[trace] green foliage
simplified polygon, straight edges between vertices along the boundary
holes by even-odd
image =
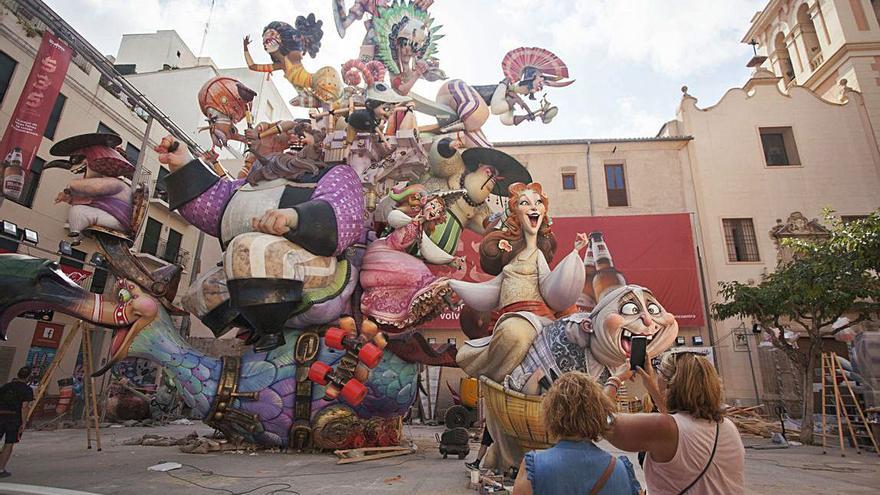
[[[734,317],[749,318],[759,321],[766,327],[776,327],[785,323],[796,323],[802,330],[818,337],[820,332],[831,333],[826,327],[848,312],[856,312],[862,320],[880,313],[880,282],[877,275],[880,268],[880,209],[866,218],[845,224],[826,211],[826,218],[831,228],[830,238],[814,240],[785,239],[782,244],[795,252],[794,260],[781,265],[757,285],[751,286],[736,282],[721,282],[719,294],[725,302],[713,304],[712,317],[721,320]]]

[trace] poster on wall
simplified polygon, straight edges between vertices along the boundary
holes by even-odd
[[[59,324],[54,324],[42,322],[37,322],[35,328],[31,344],[31,346],[43,347],[58,348],[64,332],[64,326]]]
[[[559,246],[551,268],[567,255],[578,232],[602,232],[615,266],[625,276],[628,283],[640,285],[651,289],[668,310],[673,313],[681,327],[699,327],[705,324],[700,288],[695,246],[692,234],[690,214],[677,214],[554,218],[552,227]],[[459,243],[459,250],[466,258],[465,266],[457,270],[447,267],[431,266],[435,274],[456,279],[479,282],[494,278],[480,270],[478,249],[482,236],[465,230]],[[442,329],[459,328],[459,312],[447,310],[437,318],[423,325],[423,329]]]
[[[56,100],[66,76],[72,53],[71,48],[47,30],[43,35],[42,42],[24,87],[0,143],[0,158],[4,158],[3,183],[3,195],[15,201],[20,199],[26,178],[41,141]]]
[[[32,378],[34,381],[38,381],[42,379],[44,374],[56,355],[57,351],[57,347],[52,347],[32,346],[29,350],[26,360],[26,364],[32,367]]]

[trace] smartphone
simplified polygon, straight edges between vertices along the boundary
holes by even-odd
[[[630,361],[631,369],[635,370],[639,367],[644,368],[646,360],[647,336],[633,336],[631,339],[631,346]]]

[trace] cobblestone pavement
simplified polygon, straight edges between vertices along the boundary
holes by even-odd
[[[100,452],[85,450],[85,430],[27,431],[21,444],[17,445],[9,469],[14,475],[3,482],[58,487],[91,492],[104,495],[136,493],[140,495],[247,493],[251,495],[290,494],[473,494],[467,487],[467,473],[462,461],[453,458],[442,460],[437,450],[434,434],[443,428],[419,426],[407,427],[407,433],[419,448],[416,455],[338,466],[333,455],[291,455],[267,452],[239,453],[184,454],[173,447],[122,446],[124,440],[148,433],[178,437],[194,431],[207,435],[212,430],[198,423],[193,426],[170,426],[150,428],[103,428],[104,450]],[[784,450],[762,450],[747,448],[746,477],[748,494],[876,494],[880,476],[880,458],[875,454],[850,451],[842,458],[836,449],[823,456],[819,447],[795,447]],[[168,473],[147,471],[147,467],[164,461],[180,462],[185,467]],[[748,437],[743,440],[749,447],[767,445],[767,440]],[[473,458],[477,447],[474,443],[469,459]],[[0,484],[0,494],[9,492]]]

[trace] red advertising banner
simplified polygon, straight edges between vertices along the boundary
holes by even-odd
[[[64,331],[64,326],[59,324],[54,324],[41,322],[37,322],[31,344],[32,347],[39,347],[58,348]]]
[[[4,179],[4,194],[16,198],[20,196],[23,183],[23,174],[27,173],[35,156],[56,100],[66,75],[73,51],[58,38],[46,31],[23,90],[0,143],[0,157],[5,157],[7,168]]]
[[[705,324],[694,241],[689,214],[661,214],[655,215],[553,218],[553,230],[558,242],[557,253],[551,267],[571,251],[577,232],[602,231],[615,266],[625,277],[627,282],[647,287],[654,293],[665,308],[676,316],[681,327],[698,327]],[[466,230],[460,241],[459,252],[463,251],[466,258],[466,266],[459,270],[454,270],[448,267],[439,267],[433,270],[436,274],[458,279],[472,281],[483,281],[493,278],[480,270],[478,250],[481,236]],[[458,312],[446,311],[439,317],[422,327],[428,329],[443,329],[458,328]]]
[[[84,281],[93,273],[86,270],[74,268],[60,263],[60,269],[72,280],[80,286],[84,286]]]

